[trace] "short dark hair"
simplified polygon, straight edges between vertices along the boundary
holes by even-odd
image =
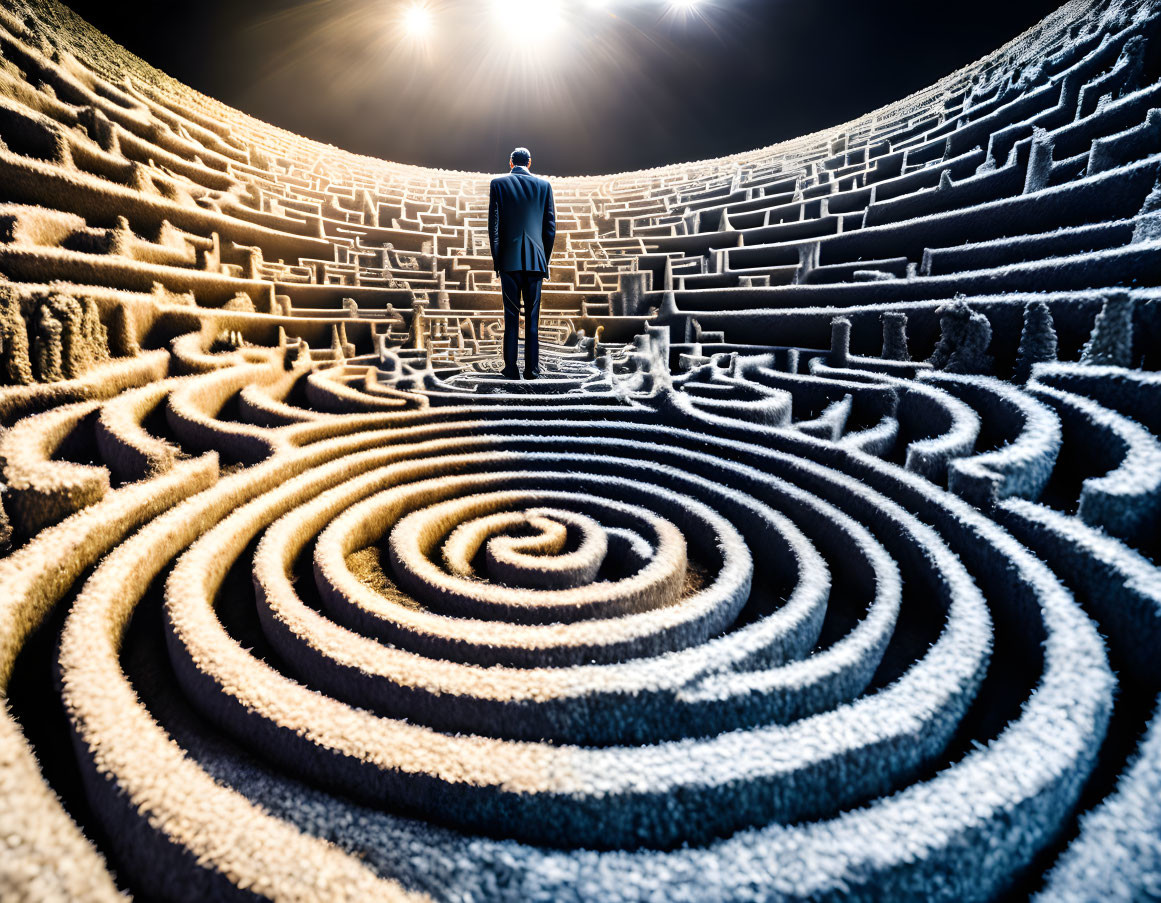
[[[527,166],[531,160],[531,153],[526,147],[518,147],[510,154],[510,159],[512,163],[518,166]]]

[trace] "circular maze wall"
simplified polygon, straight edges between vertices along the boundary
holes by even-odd
[[[5,900],[667,900],[1142,900],[1161,894],[1161,375],[1161,10],[1155,2],[1071,2],[1014,42],[920,93],[827,132],[726,158],[595,178],[553,178],[560,234],[543,298],[541,380],[500,379],[501,304],[486,245],[486,174],[423,169],[355,156],[266,125],[188,89],[122,50],[56,3],[19,0],[0,9],[0,689],[0,896]]]

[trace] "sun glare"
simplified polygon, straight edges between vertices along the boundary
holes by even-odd
[[[432,11],[425,3],[416,2],[404,10],[402,17],[402,27],[407,36],[414,39],[421,40],[428,38],[432,33],[434,26],[434,19]]]
[[[515,45],[532,50],[539,49],[536,42],[543,42],[551,37],[559,30],[563,20],[563,10],[561,0],[528,0],[520,5],[499,0],[493,4],[494,15],[498,29]]]

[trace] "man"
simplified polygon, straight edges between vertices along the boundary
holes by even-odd
[[[520,305],[521,297],[526,321],[525,336],[524,373],[526,380],[539,377],[538,320],[542,279],[546,278],[555,237],[555,215],[553,193],[549,182],[530,174],[531,154],[527,148],[517,147],[510,156],[510,173],[492,180],[490,187],[489,212],[489,234],[494,270],[500,277],[505,316],[504,353],[504,376],[511,379],[519,378],[518,357]]]

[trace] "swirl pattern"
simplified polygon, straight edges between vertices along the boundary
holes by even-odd
[[[368,163],[278,132],[164,79],[47,0],[1,11],[0,171],[7,177],[0,250],[0,474],[0,675],[8,706],[0,730],[0,897],[16,899],[582,901],[1145,899],[1159,887],[1161,504],[1158,253],[1156,2],[1070,3],[1015,43],[933,88],[838,130],[735,158],[597,180],[560,180],[568,251],[542,325],[542,380],[510,383],[495,372],[500,332],[473,249],[476,177]],[[109,203],[133,200],[127,223],[105,220]]]

